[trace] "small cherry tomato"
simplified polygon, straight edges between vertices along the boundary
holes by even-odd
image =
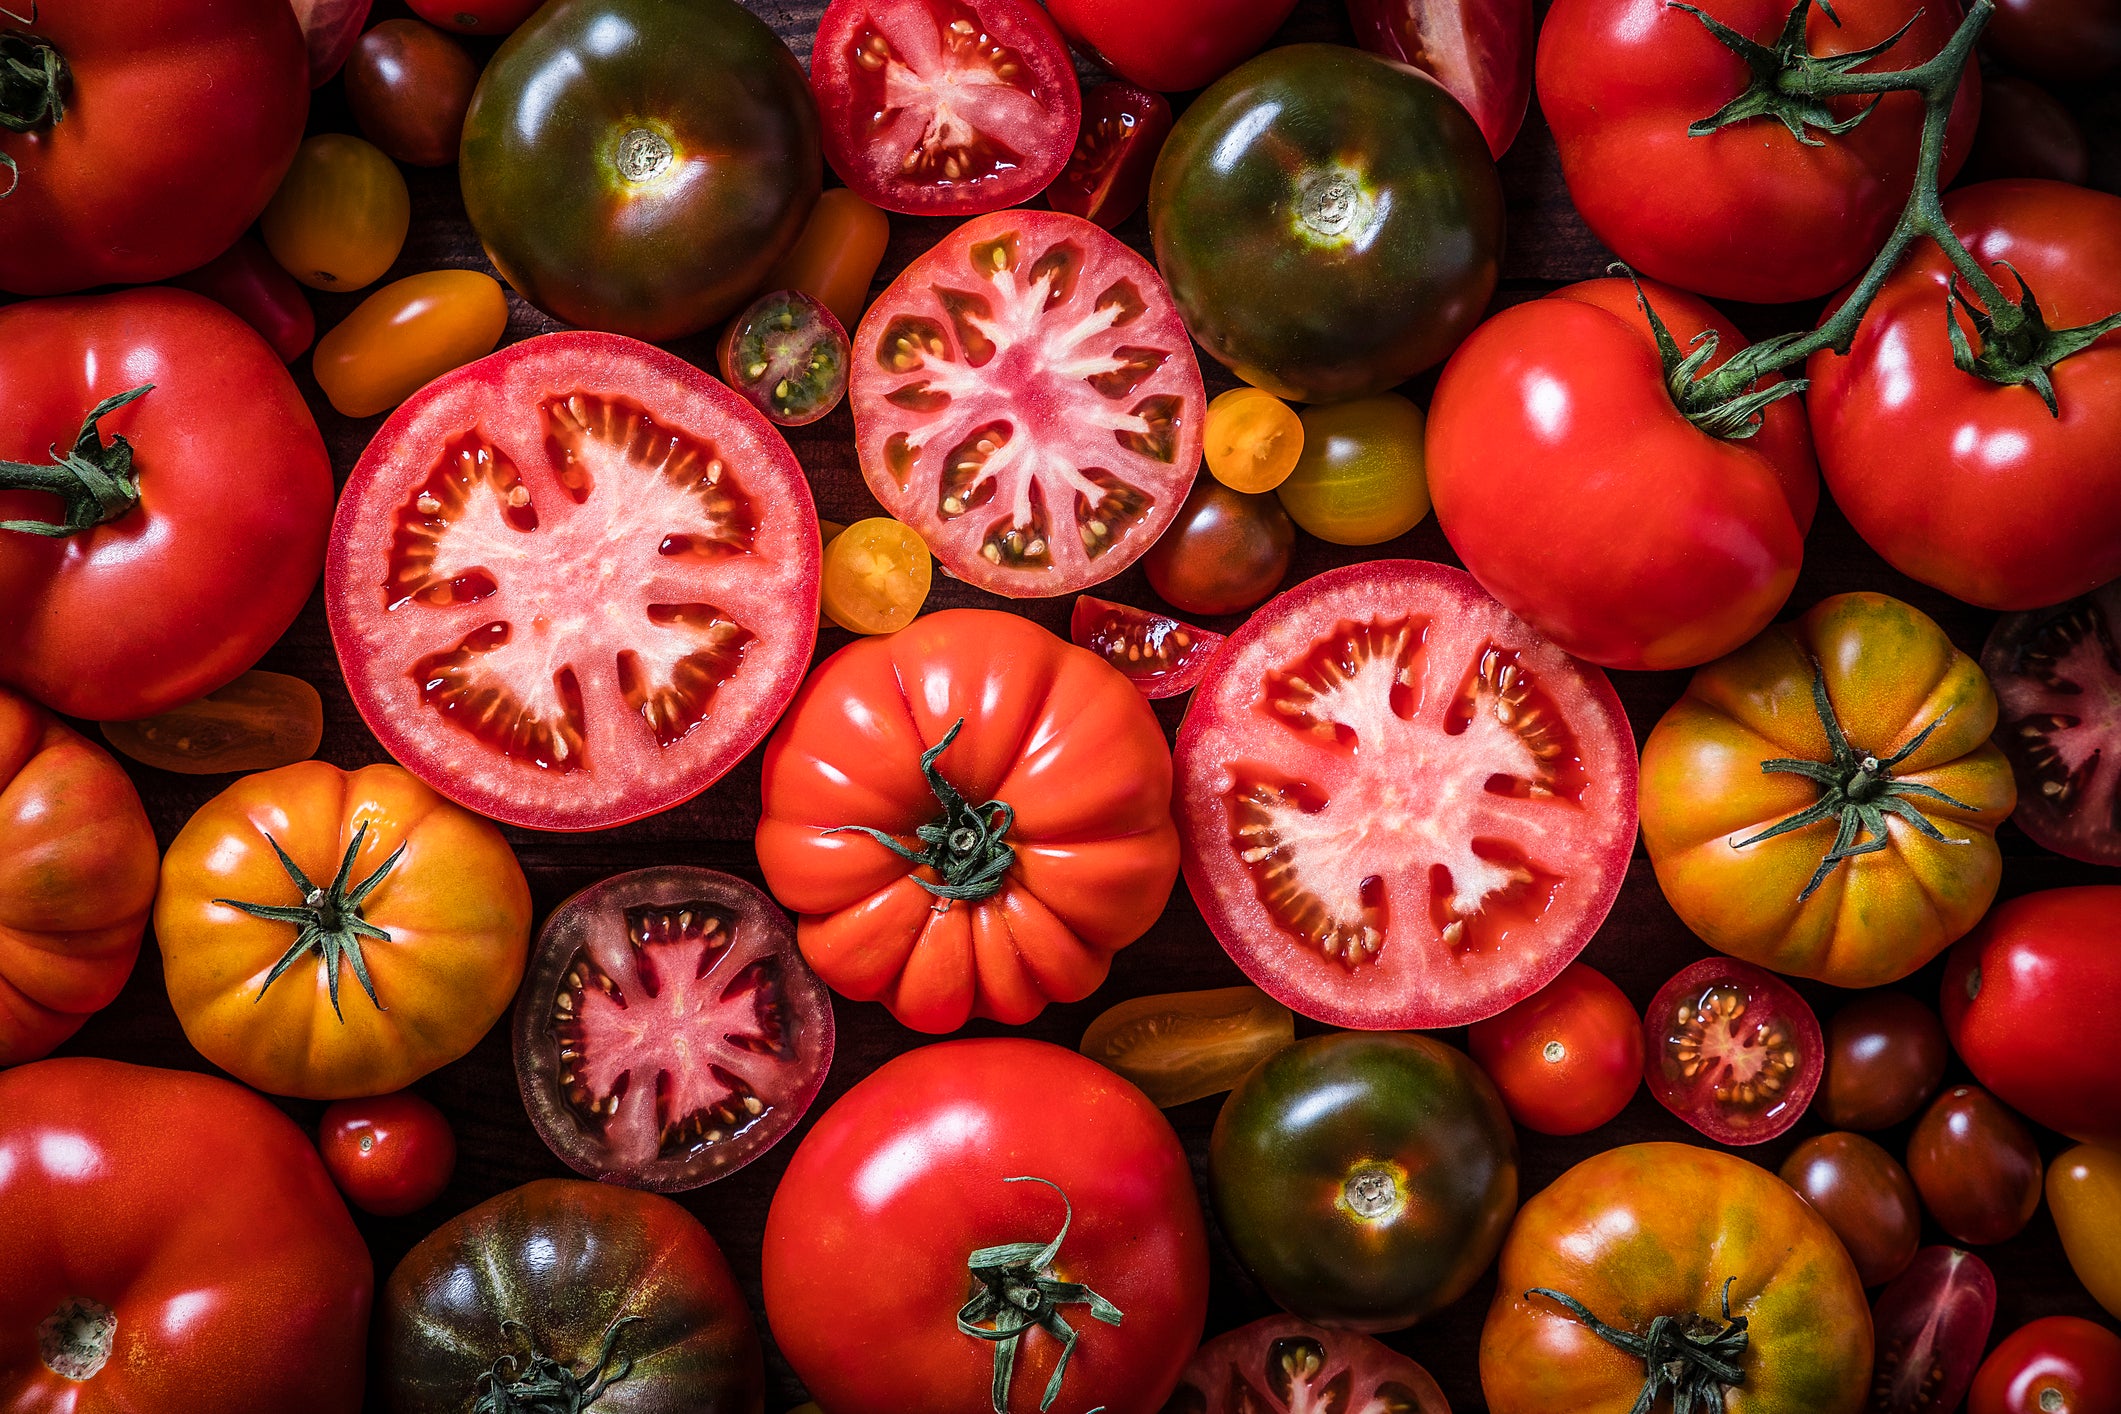
[[[1331,543],[1355,546],[1378,544],[1407,533],[1431,512],[1424,451],[1425,421],[1419,407],[1397,394],[1387,393],[1354,401],[1313,407],[1303,412],[1304,454],[1277,492],[1285,509],[1308,533]]]
[[[821,597],[826,616],[845,630],[860,634],[884,634],[904,627],[917,617],[931,589],[932,565],[928,547],[911,528],[889,517],[874,517],[854,523],[832,538],[823,558]]]
[[[1096,85],[1084,93],[1081,125],[1071,157],[1046,194],[1053,209],[1084,217],[1110,231],[1141,207],[1157,158],[1172,128],[1172,112],[1165,97],[1123,82],[1113,81]]]
[[[885,213],[846,187],[827,189],[821,194],[798,240],[768,275],[761,288],[769,290],[798,290],[822,302],[845,328],[856,328],[867,305],[869,292],[890,238],[889,220]]]
[[[375,1097],[337,1102],[326,1108],[319,1126],[319,1151],[335,1183],[355,1207],[378,1216],[394,1217],[412,1213],[435,1201],[447,1187],[456,1161],[456,1141],[446,1118],[435,1106],[408,1090]]]
[[[345,69],[346,95],[355,120],[364,135],[392,159],[415,166],[438,167],[456,162],[466,113],[479,75],[479,67],[462,45],[440,31],[417,20],[398,18],[384,21],[362,35]]]
[[[1916,1126],[1909,1142],[1906,1166],[1926,1208],[1948,1235],[1971,1246],[2004,1242],[2022,1230],[2038,1208],[2042,1189],[2042,1162],[2033,1138],[2023,1121],[1985,1090],[1960,1084],[1940,1095]]]
[[[846,395],[851,347],[842,323],[822,301],[798,290],[782,289],[763,295],[734,317],[717,344],[718,367],[724,380],[771,421],[782,426],[803,426],[820,420],[835,409]]]
[[[303,679],[262,670],[251,670],[202,698],[144,719],[101,723],[101,732],[114,749],[146,766],[191,775],[271,770],[313,757],[322,740],[323,721],[320,693]]]
[[[1985,74],[1982,80],[1981,115],[1975,141],[1958,180],[1962,185],[2013,177],[2045,179],[2083,185],[2090,179],[2090,151],[2083,131],[2070,111],[2038,84],[2007,74]]]
[[[2082,1144],[2058,1156],[2048,1169],[2045,1186],[2047,1201],[2069,1261],[2086,1290],[2112,1315],[2121,1319],[2121,1152]]]
[[[1081,1040],[1080,1051],[1139,1086],[1159,1108],[1169,1108],[1228,1091],[1260,1061],[1294,1040],[1294,1013],[1253,986],[1236,987],[1133,998],[1108,1009],[1093,1021]]]
[[[1154,592],[1181,611],[1206,615],[1233,613],[1253,607],[1272,595],[1287,573],[1295,534],[1292,521],[1271,494],[1249,495],[1231,490],[1212,477],[1199,477],[1173,521],[1142,559]]]
[[[397,280],[372,294],[318,342],[312,365],[319,385],[340,414],[363,418],[393,408],[434,378],[491,353],[507,326],[507,300],[498,282],[479,271],[450,269],[426,272]]]
[[[2028,1323],[2001,1341],[1975,1374],[1965,1414],[2121,1414],[2121,1335],[2081,1317],[2051,1316]]]
[[[1944,1076],[1948,1051],[1944,1028],[1938,1013],[1913,997],[1898,991],[1876,990],[1860,995],[1837,1011],[1828,1026],[1825,1077],[1819,1100],[1826,1122],[1840,1129],[1870,1131],[1890,1128],[1912,1117],[1937,1090]]]
[[[1912,1261],[1920,1244],[1921,1212],[1915,1187],[1903,1167],[1875,1142],[1855,1133],[1837,1132],[1809,1138],[1788,1156],[1778,1175],[1819,1212],[1843,1243],[1865,1286],[1878,1286],[1897,1277]]]
[[[1226,636],[1162,615],[1083,594],[1077,598],[1071,618],[1070,637],[1077,646],[1098,654],[1152,700],[1176,696],[1191,690],[1201,679]]]
[[[543,0],[408,0],[409,7],[422,18],[439,27],[461,33],[488,36],[504,35],[515,29],[538,8]]]
[[[1882,1291],[1873,1309],[1875,1356],[1870,1400],[1864,1407],[1867,1414],[1952,1414],[1960,1407],[1987,1341],[1998,1301],[1993,1273],[1979,1257],[1954,1247],[1932,1246],[1921,1249],[1904,1272]]]
[[[202,294],[229,309],[264,337],[284,362],[290,362],[308,349],[315,336],[315,315],[301,286],[271,256],[254,237],[245,234],[213,261],[167,283]]]
[[[1467,1049],[1494,1080],[1512,1117],[1527,1128],[1548,1135],[1575,1135],[1595,1129],[1616,1117],[1634,1095],[1643,1077],[1643,1029],[1633,1007],[1617,986],[1587,964],[1571,963],[1551,984],[1496,1016],[1471,1026]]]
[[[345,134],[329,133],[308,137],[260,220],[261,235],[276,261],[299,281],[317,289],[343,291],[363,288],[382,276],[398,258],[409,227],[410,197],[403,177],[389,157],[369,142]]]
[[[1285,480],[1297,464],[1304,447],[1305,427],[1295,411],[1280,399],[1260,389],[1247,386],[1229,389],[1211,400],[1204,423],[1203,452],[1212,475],[1225,486],[1242,493],[1254,494],[1273,490]]]
[[[1665,1107],[1716,1142],[1733,1145],[1759,1144],[1784,1132],[1804,1113],[1821,1080],[1824,1049],[1819,1026],[1809,1005],[1781,979],[1753,965],[1727,957],[1711,957],[1686,968],[1657,992],[1644,1020],[1645,1072],[1651,1091]]]

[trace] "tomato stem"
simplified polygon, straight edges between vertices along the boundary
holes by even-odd
[[[622,1328],[643,1318],[629,1315],[617,1318],[607,1330],[597,1363],[581,1375],[535,1349],[528,1329],[521,1322],[505,1318],[501,1324],[504,1334],[511,1330],[521,1335],[530,1356],[523,1362],[511,1353],[497,1357],[491,1369],[478,1377],[479,1397],[470,1414],[582,1414],[613,1384],[629,1377],[633,1365],[629,1356],[612,1365]]]
[[[358,826],[333,879],[327,887],[316,887],[270,834],[265,837],[304,899],[294,906],[266,905],[223,898],[214,901],[258,918],[296,925],[300,930],[294,943],[285,951],[265,979],[254,1002],[262,999],[267,989],[303,955],[314,950],[323,964],[334,1015],[344,1024],[337,991],[341,957],[347,959],[367,996],[379,1012],[383,1010],[368,971],[360,940],[364,937],[389,942],[392,935],[362,918],[360,906],[395,866],[407,847],[403,843],[361,883],[349,888],[352,866],[361,849],[367,828],[366,820]]]
[[[914,834],[927,846],[919,850],[910,849],[892,835],[872,827],[848,825],[827,829],[824,833],[854,832],[865,834],[905,860],[931,868],[941,879],[937,883],[916,875],[914,881],[943,900],[975,902],[996,893],[1015,861],[1014,851],[1005,838],[1015,816],[1012,806],[997,800],[974,806],[937,770],[937,761],[965,726],[962,716],[919,758],[923,776],[943,809],[935,820],[918,827]]]
[[[53,494],[63,501],[66,511],[61,521],[16,520],[0,521],[0,529],[58,539],[121,518],[139,503],[139,490],[132,445],[121,435],[113,434],[107,444],[102,441],[99,419],[151,391],[154,385],[145,384],[99,402],[85,417],[72,450],[63,454],[54,446],[48,448],[51,464],[0,462],[0,491],[31,490]]]
[[[1641,1335],[1608,1326],[1574,1298],[1548,1288],[1527,1290],[1525,1300],[1540,1295],[1558,1304],[1605,1342],[1643,1359],[1647,1378],[1630,1414],[1648,1414],[1662,1393],[1671,1393],[1671,1414],[1719,1414],[1726,1406],[1724,1391],[1744,1384],[1746,1371],[1737,1363],[1748,1347],[1747,1317],[1731,1317],[1728,1297],[1735,1276],[1726,1280],[1721,1295],[1724,1329],[1715,1332],[1705,1318],[1690,1313],[1682,1318],[1663,1314],[1652,1319],[1648,1332]]]
[[[1059,1396],[1066,1369],[1080,1336],[1057,1309],[1064,1304],[1088,1304],[1092,1318],[1115,1327],[1122,1323],[1122,1311],[1084,1284],[1057,1280],[1050,1271],[1072,1223],[1072,1205],[1059,1185],[1030,1175],[1004,1179],[1009,1183],[1035,1182],[1053,1189],[1064,1203],[1064,1220],[1058,1233],[1047,1243],[1014,1243],[979,1249],[970,1254],[967,1267],[982,1289],[963,1305],[956,1318],[961,1333],[995,1344],[991,1404],[995,1414],[1005,1414],[1015,1358],[1024,1332],[1035,1325],[1063,1345],[1038,1407],[1048,1411]]]

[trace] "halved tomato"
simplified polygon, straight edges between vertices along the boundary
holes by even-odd
[[[1146,260],[1090,221],[1060,213],[1016,210],[973,219],[912,263],[872,305],[856,335],[850,391],[860,460],[867,483],[894,517],[916,528],[948,571],[978,587],[1011,597],[1058,596],[1113,577],[1146,551],[1177,513],[1200,465],[1205,396],[1192,345],[1161,278]]]
[[[520,1091],[534,1125],[554,1153],[582,1175],[664,1192],[696,1188],[742,1168],[793,1129],[815,1099],[834,1053],[835,1029],[829,994],[798,952],[794,931],[776,905],[755,887],[716,870],[663,865],[622,874],[586,888],[559,905],[543,926],[514,1015],[514,1055]]]
[[[1625,873],[1636,830],[1636,760],[1630,727],[1604,673],[1559,651],[1455,569],[1426,561],[1382,560],[1332,570],[1272,599],[1219,651],[1177,737],[1175,800],[1190,891],[1222,945],[1259,987],[1303,1014],[1336,1026],[1397,1029],[1460,1026],[1495,1014],[1547,984],[1578,954],[1610,910]]]
[[[2058,606],[2003,616],[1993,628],[1980,657],[1997,695],[2000,711],[1994,738],[2009,759],[2019,788],[2013,819],[2038,846],[2092,864],[2121,865],[2121,580]]]
[[[1174,123],[1170,106],[1163,96],[1118,80],[1095,85],[1085,96],[1080,131],[1067,164],[1047,193],[1053,209],[1083,217],[1110,231],[1141,207],[1157,159]]]
[[[800,467],[780,435],[747,403],[711,376],[649,345],[605,332],[561,332],[523,341],[436,380],[399,407],[357,462],[341,498],[328,555],[326,601],[334,641],[355,705],[391,755],[443,794],[502,822],[544,829],[593,829],[624,823],[669,807],[708,787],[762,738],[799,684],[816,640],[820,555],[815,506]]]
[[[916,214],[972,215],[1028,201],[1052,182],[1071,156],[1081,115],[1081,93],[1063,38],[1042,7],[1027,0],[832,0],[820,20],[811,58],[811,83],[822,115],[824,155],[846,185],[884,210]]]
[[[1078,596],[1071,617],[1070,636],[1075,645],[1097,654],[1124,675],[1151,700],[1181,695],[1197,686],[1226,636],[1157,613],[1087,595]]]
[[[1353,1414],[1449,1414],[1449,1404],[1431,1376],[1419,1364],[1370,1337],[1350,1331],[1324,1330],[1289,1315],[1267,1317],[1212,1339],[1199,1349],[1162,1414],[1324,1414],[1328,1411],[1349,1411]]]
[[[1644,1021],[1644,1073],[1651,1092],[1666,1108],[1715,1142],[1736,1146],[1765,1142],[1787,1131],[1806,1111],[1821,1082],[1826,1058],[1821,1029],[1811,1007],[1784,981],[1761,968],[1733,958],[1717,956],[1692,964],[1663,985],[1647,1008]]]

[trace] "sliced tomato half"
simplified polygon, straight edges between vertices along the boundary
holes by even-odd
[[[1040,193],[1059,174],[1074,148],[1082,107],[1079,84],[1063,38],[1042,7],[1030,0],[832,0],[820,20],[811,58],[811,84],[819,102],[825,156],[846,185],[883,210],[930,215],[974,215],[1021,203]]]
[[[850,391],[859,457],[869,487],[895,518],[915,527],[948,572],[983,589],[1014,597],[1059,596],[1110,579],[1144,553],[1177,513],[1199,468],[1205,395],[1190,339],[1161,278],[1144,258],[1089,221],[1056,212],[1013,210],[971,220],[911,264],[871,306],[856,335]]]
[[[1319,1328],[1288,1315],[1265,1318],[1211,1339],[1198,1350],[1162,1414],[1449,1414],[1449,1403],[1427,1371],[1411,1359],[1365,1334]]]
[[[1328,571],[1267,602],[1221,649],[1177,736],[1174,798],[1189,889],[1222,945],[1256,984],[1292,1009],[1334,1026],[1382,1029],[1456,1027],[1494,1015],[1549,983],[1578,953],[1609,912],[1624,876],[1636,831],[1636,753],[1624,712],[1604,674],[1551,645],[1457,569],[1423,561],[1385,559]]]
[[[1164,615],[1084,594],[1077,599],[1072,613],[1070,638],[1077,646],[1097,654],[1128,678],[1145,696],[1153,700],[1180,695],[1197,686],[1226,636]]]
[[[1994,738],[2010,759],[2019,789],[2013,819],[2038,846],[2090,864],[2121,865],[2121,580],[2062,605],[2003,616],[1990,633],[1981,662],[1996,691],[2002,712]]]
[[[441,793],[501,822],[569,831],[617,825],[673,806],[712,784],[764,736],[799,684],[816,639],[821,554],[814,504],[797,460],[761,414],[711,376],[647,344],[605,333],[563,332],[526,340],[436,380],[399,407],[362,454],[341,496],[327,561],[326,600],[334,642],[357,708],[390,754]]]

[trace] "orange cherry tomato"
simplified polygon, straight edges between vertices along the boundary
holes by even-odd
[[[815,298],[829,308],[847,331],[855,329],[867,304],[869,292],[889,240],[889,222],[886,214],[847,188],[830,188],[821,194],[798,240],[759,287],[765,290],[795,289]]]
[[[312,362],[317,380],[336,410],[350,417],[365,417],[393,408],[434,378],[492,352],[505,329],[509,310],[499,282],[476,270],[447,269],[413,275],[391,283],[364,300],[351,315],[320,339]]]
[[[874,517],[855,523],[833,537],[824,552],[821,598],[826,616],[841,627],[859,634],[890,633],[912,622],[926,601],[933,580],[929,549],[913,529],[889,517]]]
[[[1260,1061],[1294,1040],[1294,1013],[1254,986],[1235,987],[1131,998],[1105,1011],[1093,1021],[1081,1040],[1080,1051],[1131,1081],[1163,1109],[1228,1091]]]
[[[403,176],[388,156],[366,140],[342,134],[321,134],[307,139],[261,218],[260,231],[273,257],[296,279],[317,289],[340,291],[361,289],[379,279],[399,257],[409,227],[410,197]]]
[[[143,764],[184,775],[273,769],[313,757],[321,742],[324,716],[318,691],[300,678],[253,669],[204,697],[145,719],[102,723],[100,729],[112,748]]]
[[[2048,1169],[2045,1184],[2047,1200],[2065,1252],[2081,1283],[2109,1314],[2121,1320],[2121,1151],[2081,1144],[2060,1155]]]
[[[1304,450],[1305,428],[1297,413],[1273,394],[1248,386],[1225,391],[1210,402],[1204,426],[1203,452],[1215,478],[1233,490],[1248,493],[1272,491],[1291,474]]]

